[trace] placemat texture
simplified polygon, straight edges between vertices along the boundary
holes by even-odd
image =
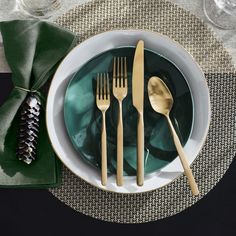
[[[128,195],[102,191],[88,184],[64,167],[63,172],[63,182],[61,187],[50,189],[53,195],[72,208],[80,212],[101,220],[120,223],[139,223],[151,221],[171,216],[180,212],[195,203],[210,191],[221,178],[229,166],[235,154],[236,147],[235,136],[235,107],[236,73],[231,58],[224,48],[223,43],[218,40],[210,29],[199,19],[187,11],[172,3],[162,0],[121,0],[117,1],[109,0],[96,0],[80,6],[71,10],[57,20],[56,23],[78,34],[80,42],[98,33],[114,29],[146,29],[164,34],[183,45],[200,65],[204,72],[209,86],[212,109],[212,118],[208,136],[202,151],[192,166],[201,194],[197,197],[193,197],[190,192],[186,177],[182,176],[170,184],[159,189],[145,193]]]

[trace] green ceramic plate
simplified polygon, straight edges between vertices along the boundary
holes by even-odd
[[[129,47],[124,47],[107,51],[95,57],[85,64],[73,77],[68,86],[65,97],[64,108],[64,115],[66,127],[70,138],[74,146],[79,153],[78,158],[82,158],[95,167],[100,168],[101,150],[100,146],[101,126],[102,119],[101,112],[97,109],[95,97],[96,79],[97,72],[109,72],[112,79],[112,65],[114,56],[126,56],[128,64],[127,66],[128,74],[128,94],[123,103],[124,146],[124,175],[136,175],[136,147],[137,113],[135,109],[132,105],[132,96],[131,91],[132,77],[131,73],[135,48]],[[148,79],[152,76],[156,75],[164,80],[172,93],[174,100],[173,108],[170,115],[183,146],[187,141],[191,131],[193,116],[193,107],[192,100],[189,88],[182,74],[174,64],[161,56],[149,50],[145,50],[145,85],[144,108],[145,138],[145,173],[147,174],[158,170],[166,165],[176,158],[177,154],[166,119],[161,115],[157,114],[151,107],[148,97],[147,88]],[[116,133],[118,109],[117,101],[111,95],[111,105],[106,114],[107,121],[108,173],[116,173]]]

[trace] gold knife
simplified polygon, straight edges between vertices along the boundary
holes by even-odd
[[[137,139],[137,185],[142,186],[144,182],[144,127],[143,114],[144,92],[144,41],[140,40],[137,45],[136,49],[133,63],[132,84],[132,98],[133,104],[136,109],[138,113]]]

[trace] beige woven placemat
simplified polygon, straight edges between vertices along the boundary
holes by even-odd
[[[129,195],[118,194],[102,191],[88,184],[73,174],[65,168],[63,168],[63,182],[61,188],[50,189],[53,195],[72,208],[80,212],[98,219],[114,222],[127,223],[138,223],[152,221],[173,215],[185,209],[193,204],[209,192],[222,177],[229,166],[235,154],[236,147],[235,138],[235,107],[236,73],[230,57],[224,48],[222,42],[216,39],[213,33],[203,22],[187,11],[178,7],[172,3],[162,0],[120,0],[116,1],[110,0],[96,0],[87,4],[74,8],[57,20],[58,24],[78,34],[81,42],[91,36],[104,31],[115,29],[122,29],[131,28],[152,30],[166,35],[182,44],[193,56],[202,68],[206,76],[210,92],[212,107],[212,119],[208,136],[203,149],[192,167],[201,192],[200,197],[192,197],[189,190],[185,176],[182,176],[172,183],[160,189],[146,193]]]

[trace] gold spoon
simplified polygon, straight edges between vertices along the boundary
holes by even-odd
[[[193,195],[198,195],[199,193],[198,187],[196,183],[193,175],[189,165],[183,148],[178,137],[170,119],[169,114],[172,108],[173,104],[173,98],[171,93],[166,84],[158,77],[154,76],[149,79],[148,86],[148,93],[150,102],[153,109],[157,112],[165,116],[167,119],[173,137],[174,143],[176,147],[178,153],[184,170],[184,172],[188,179],[191,190]]]

